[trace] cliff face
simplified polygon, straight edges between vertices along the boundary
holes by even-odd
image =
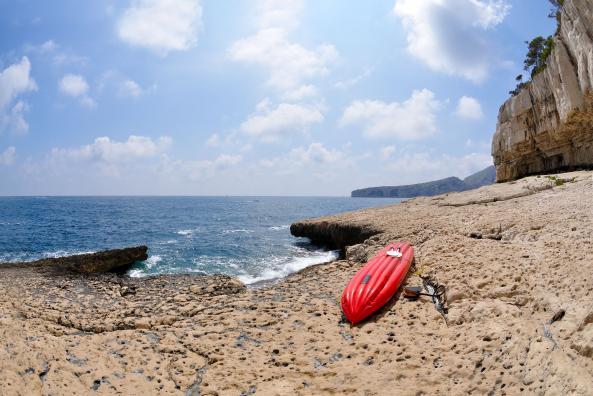
[[[559,34],[554,38],[555,44],[546,69],[534,77],[532,81],[515,96],[506,101],[500,108],[497,127],[492,144],[492,152],[496,169],[496,181],[505,181],[531,174],[565,168],[587,166],[593,165],[593,2],[589,0],[566,0],[561,15],[561,28]]]

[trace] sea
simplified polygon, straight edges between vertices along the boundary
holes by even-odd
[[[136,263],[129,271],[129,276],[138,277],[160,274],[193,273],[208,274],[226,274],[235,276],[247,284],[279,278],[309,266],[334,260],[339,254],[313,245],[308,239],[292,237],[289,228],[291,223],[308,218],[397,203],[399,199],[332,197],[0,197],[0,262],[13,262],[72,255],[138,245],[147,245],[149,257],[146,261]]]

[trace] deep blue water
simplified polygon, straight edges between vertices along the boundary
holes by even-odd
[[[221,273],[238,276],[247,283],[284,276],[307,266],[333,259],[337,253],[324,251],[312,246],[306,239],[291,237],[288,225],[297,220],[399,202],[395,199],[291,197],[0,197],[0,262],[32,260],[142,244],[149,246],[149,260],[137,264],[129,273],[133,276],[143,276],[152,274],[197,272],[210,274]]]

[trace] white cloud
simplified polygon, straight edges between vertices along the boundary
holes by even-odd
[[[197,181],[212,178],[220,172],[225,171],[232,168],[236,165],[242,162],[243,158],[241,155],[236,155],[222,154],[212,160],[195,160],[191,161],[183,160],[171,160],[167,157],[160,165],[159,173],[177,178],[181,176],[192,181]]]
[[[261,170],[268,175],[272,173],[276,175],[293,175],[301,173],[305,169],[308,171],[307,175],[323,179],[332,177],[336,171],[343,174],[343,169],[352,166],[352,162],[347,155],[347,147],[342,150],[326,148],[322,143],[315,142],[307,146],[293,148],[287,153],[278,157],[260,160],[258,164]]]
[[[426,138],[436,133],[437,129],[435,112],[441,107],[441,103],[435,97],[432,91],[424,89],[414,91],[409,99],[401,103],[397,102],[387,103],[375,100],[356,101],[351,103],[344,111],[339,123],[341,126],[352,125],[362,125],[366,136],[373,138],[396,138],[412,140]]]
[[[292,90],[286,92],[282,95],[282,99],[284,100],[296,102],[316,96],[318,93],[318,89],[314,86],[309,84],[307,85],[302,85]]]
[[[17,134],[27,134],[29,126],[23,115],[30,109],[27,103],[23,101],[19,101],[14,104],[9,111],[4,113],[1,118],[2,129],[6,128],[12,131]]]
[[[263,100],[257,107],[258,111],[241,124],[240,129],[243,132],[259,139],[264,142],[272,142],[277,140],[282,136],[297,131],[297,132],[304,131],[313,124],[322,122],[324,118],[323,114],[320,108],[316,106],[284,103],[279,104],[276,108],[272,108],[269,101]]]
[[[64,94],[76,98],[80,98],[80,103],[85,107],[91,108],[96,106],[95,101],[90,97],[87,94],[89,90],[89,86],[86,80],[83,76],[79,75],[71,74],[67,74],[58,82],[59,90]]]
[[[338,58],[338,53],[333,45],[325,44],[319,46],[313,50],[308,49],[301,45],[290,41],[287,37],[287,32],[281,28],[268,28],[259,31],[253,36],[238,40],[232,46],[230,50],[231,58],[236,61],[241,61],[266,67],[269,71],[270,76],[267,82],[270,87],[283,91],[293,89],[298,86],[306,79],[326,75],[329,71],[329,65]]]
[[[384,160],[388,159],[395,151],[395,146],[385,146],[380,149],[380,157]]]
[[[4,108],[14,99],[20,94],[30,91],[34,91],[37,90],[37,85],[30,75],[31,69],[31,65],[27,57],[23,57],[20,63],[16,63],[9,66],[0,73],[0,109]]]
[[[14,146],[9,146],[8,148],[1,153],[0,154],[0,165],[4,165],[6,166],[14,164],[16,149]]]
[[[170,137],[161,137],[156,141],[149,137],[132,135],[124,142],[118,142],[113,140],[108,137],[99,137],[91,144],[72,149],[52,148],[52,158],[58,160],[78,160],[114,163],[143,158],[153,157],[167,150],[173,141]]]
[[[61,92],[72,97],[76,97],[84,95],[88,92],[89,88],[88,84],[83,76],[79,75],[68,74],[61,79],[59,83],[59,88]]]
[[[112,69],[102,73],[96,85],[96,91],[101,94],[105,91],[113,91],[118,97],[127,98],[137,98],[143,95],[153,93],[158,89],[157,83],[152,85],[153,86],[144,87],[139,83],[131,78],[116,70]]]
[[[260,160],[259,165],[265,169],[270,169],[279,174],[288,174],[296,172],[304,167],[320,170],[324,169],[328,166],[345,166],[351,164],[347,158],[345,152],[335,149],[328,149],[322,143],[314,142],[307,146],[294,148],[284,155],[276,158]]]
[[[139,97],[143,92],[143,91],[139,84],[133,80],[129,79],[124,81],[123,81],[120,86],[120,95],[124,96],[135,97]]]
[[[472,97],[463,96],[459,99],[456,111],[456,115],[462,118],[473,120],[480,120],[483,116],[483,112],[480,104],[478,100]]]
[[[25,50],[26,52],[44,56],[51,56],[54,65],[59,66],[73,64],[85,66],[90,60],[86,57],[78,55],[67,49],[61,49],[61,46],[53,40],[48,40],[38,45],[26,45]]]
[[[343,90],[346,90],[356,85],[362,81],[366,79],[373,73],[374,69],[375,68],[366,68],[362,73],[352,78],[345,80],[336,82],[334,85],[335,88]]]
[[[265,67],[269,73],[268,85],[275,89],[282,91],[291,91],[302,85],[305,80],[328,74],[330,65],[338,58],[338,53],[334,46],[329,44],[322,44],[313,49],[309,49],[289,39],[289,34],[300,23],[300,15],[303,5],[303,1],[258,0],[259,29],[254,35],[237,40],[231,47],[229,51],[231,59]]]
[[[7,129],[17,133],[26,133],[29,127],[24,117],[24,113],[28,111],[29,108],[26,102],[19,100],[15,103],[14,102],[18,96],[28,92],[37,90],[37,85],[30,75],[31,69],[31,65],[27,57],[23,57],[19,63],[12,64],[2,71],[0,71],[0,131]]]
[[[394,161],[388,163],[387,170],[396,174],[401,177],[396,184],[418,183],[424,181],[429,181],[452,176],[463,178],[492,165],[492,158],[490,154],[476,152],[458,156],[447,154],[438,154],[431,152],[421,152],[411,153],[408,151],[402,151],[396,156]]]
[[[56,42],[52,40],[48,40],[38,45],[26,45],[25,47],[25,51],[28,52],[32,52],[36,53],[43,54],[49,53],[54,51],[57,50],[58,46]]]
[[[337,150],[331,150],[326,148],[323,144],[315,142],[310,144],[308,148],[304,148],[302,147],[291,150],[290,155],[294,161],[295,159],[304,163],[323,164],[328,164],[337,162],[343,159],[343,153]]]
[[[300,18],[304,5],[304,0],[259,0],[257,4],[259,20],[259,27],[263,29],[271,27],[282,27],[288,30],[292,30],[298,26],[300,22]]]
[[[213,134],[207,139],[206,144],[207,146],[214,147],[220,145],[220,138],[218,134]]]
[[[198,32],[201,27],[202,9],[200,0],[134,0],[130,6],[124,12],[117,24],[117,32],[120,39],[131,45],[149,49],[165,56],[170,51],[181,51],[190,49],[196,45]]]
[[[488,75],[491,65],[496,62],[491,55],[493,49],[486,39],[484,32],[503,22],[511,7],[503,0],[396,0],[393,12],[401,18],[407,33],[408,51],[414,56],[426,64],[432,69],[454,75],[458,75],[475,82],[483,81]]]

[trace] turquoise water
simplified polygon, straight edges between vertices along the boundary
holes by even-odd
[[[291,237],[289,229],[291,223],[302,219],[399,202],[399,199],[387,199],[299,197],[2,197],[0,201],[0,262],[29,260],[90,252],[106,249],[143,244],[149,246],[149,260],[134,265],[129,274],[140,277],[154,274],[185,273],[227,274],[237,276],[246,283],[281,277],[310,265],[332,260],[338,254],[313,246],[307,239]]]

